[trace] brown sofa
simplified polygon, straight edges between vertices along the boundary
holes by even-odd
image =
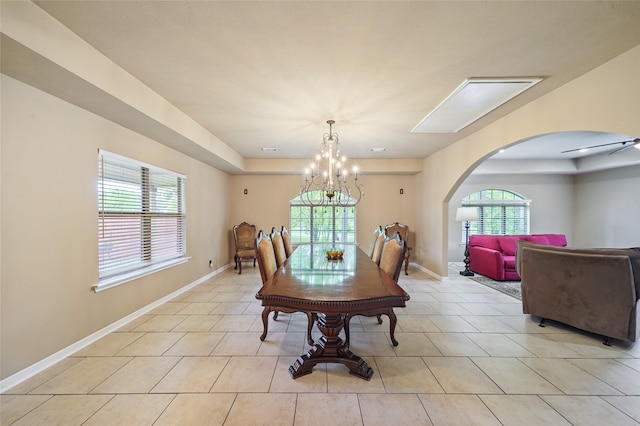
[[[542,245],[518,240],[517,259],[517,267],[521,280],[523,313],[537,316],[542,318],[541,326],[545,319],[551,319],[590,332],[605,336],[605,344],[609,344],[609,338],[636,341],[638,337],[638,296],[640,292],[640,248],[618,249],[579,249]]]

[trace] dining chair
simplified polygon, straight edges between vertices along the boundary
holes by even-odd
[[[257,254],[257,258],[263,285],[274,275],[278,268],[274,246],[271,237],[265,231],[260,230],[255,241],[255,250]],[[268,332],[268,318],[270,313],[274,311],[273,319],[277,320],[278,312],[293,313],[298,311],[285,308],[275,307],[264,307],[262,314],[263,328],[263,333],[260,337],[260,341],[264,341]],[[312,328],[315,318],[314,313],[310,312],[305,312],[308,318],[307,342],[312,346],[314,342],[311,336]]]
[[[395,232],[390,236],[385,237],[380,258],[379,269],[390,277],[397,283],[403,263],[406,246],[399,233]],[[360,315],[369,317],[376,316],[379,324],[382,323],[381,315],[386,315],[390,321],[390,336],[393,346],[397,346],[398,343],[394,336],[397,319],[392,307],[382,309],[359,312],[354,314],[347,314],[344,321],[345,339],[345,345],[348,347],[350,343],[350,333],[349,324],[352,317],[356,315]]]
[[[406,247],[404,256],[405,270],[405,275],[408,275],[408,264],[409,264],[412,247],[409,246],[409,236],[410,234],[408,225],[404,225],[398,222],[394,222],[385,226],[385,234],[389,236],[396,232],[398,232],[405,243]]]
[[[384,232],[380,232],[377,237],[374,243],[374,246],[372,252],[371,258],[375,263],[379,265],[382,252],[382,250],[385,239],[386,236]]]
[[[253,260],[253,266],[256,267],[256,251],[254,245],[256,234],[256,226],[245,222],[241,222],[243,223],[233,226],[233,233],[236,251],[234,256],[235,266],[234,270],[239,268],[239,274],[242,274],[242,260]]]
[[[384,232],[382,226],[379,226],[374,229],[373,238],[371,242],[368,254],[368,255],[371,259],[373,256],[374,249],[379,235]]]
[[[281,232],[284,244],[286,256],[288,258],[291,254],[293,251],[290,234],[287,228],[283,225],[282,228]]]
[[[278,267],[276,260],[275,253],[271,239],[265,231],[260,230],[255,241],[255,250],[257,254],[257,259],[263,285],[275,273]]]
[[[286,260],[288,256],[286,254],[283,238],[281,232],[277,228],[273,227],[272,231],[270,236],[274,250],[277,267],[282,266]]]

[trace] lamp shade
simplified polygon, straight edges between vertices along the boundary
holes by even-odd
[[[455,221],[474,221],[478,220],[478,212],[477,207],[459,207],[456,212],[456,216]]]

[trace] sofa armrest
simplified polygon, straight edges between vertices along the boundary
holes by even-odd
[[[471,246],[469,249],[469,255],[470,263],[469,267],[472,271],[497,280],[504,280],[504,257],[501,252],[492,249],[479,246]]]

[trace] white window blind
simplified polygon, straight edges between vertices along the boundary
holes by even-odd
[[[478,220],[470,222],[469,235],[479,234],[509,235],[520,234],[528,234],[530,227],[529,213],[531,200],[525,198],[519,194],[510,191],[499,189],[486,189],[469,195],[462,200],[462,205],[466,207],[477,207],[478,211]],[[466,241],[465,229],[463,229],[462,242]]]
[[[98,210],[99,278],[102,280],[152,267],[165,262],[185,256],[186,246],[185,176],[174,172],[145,164],[100,149],[98,157]]]

